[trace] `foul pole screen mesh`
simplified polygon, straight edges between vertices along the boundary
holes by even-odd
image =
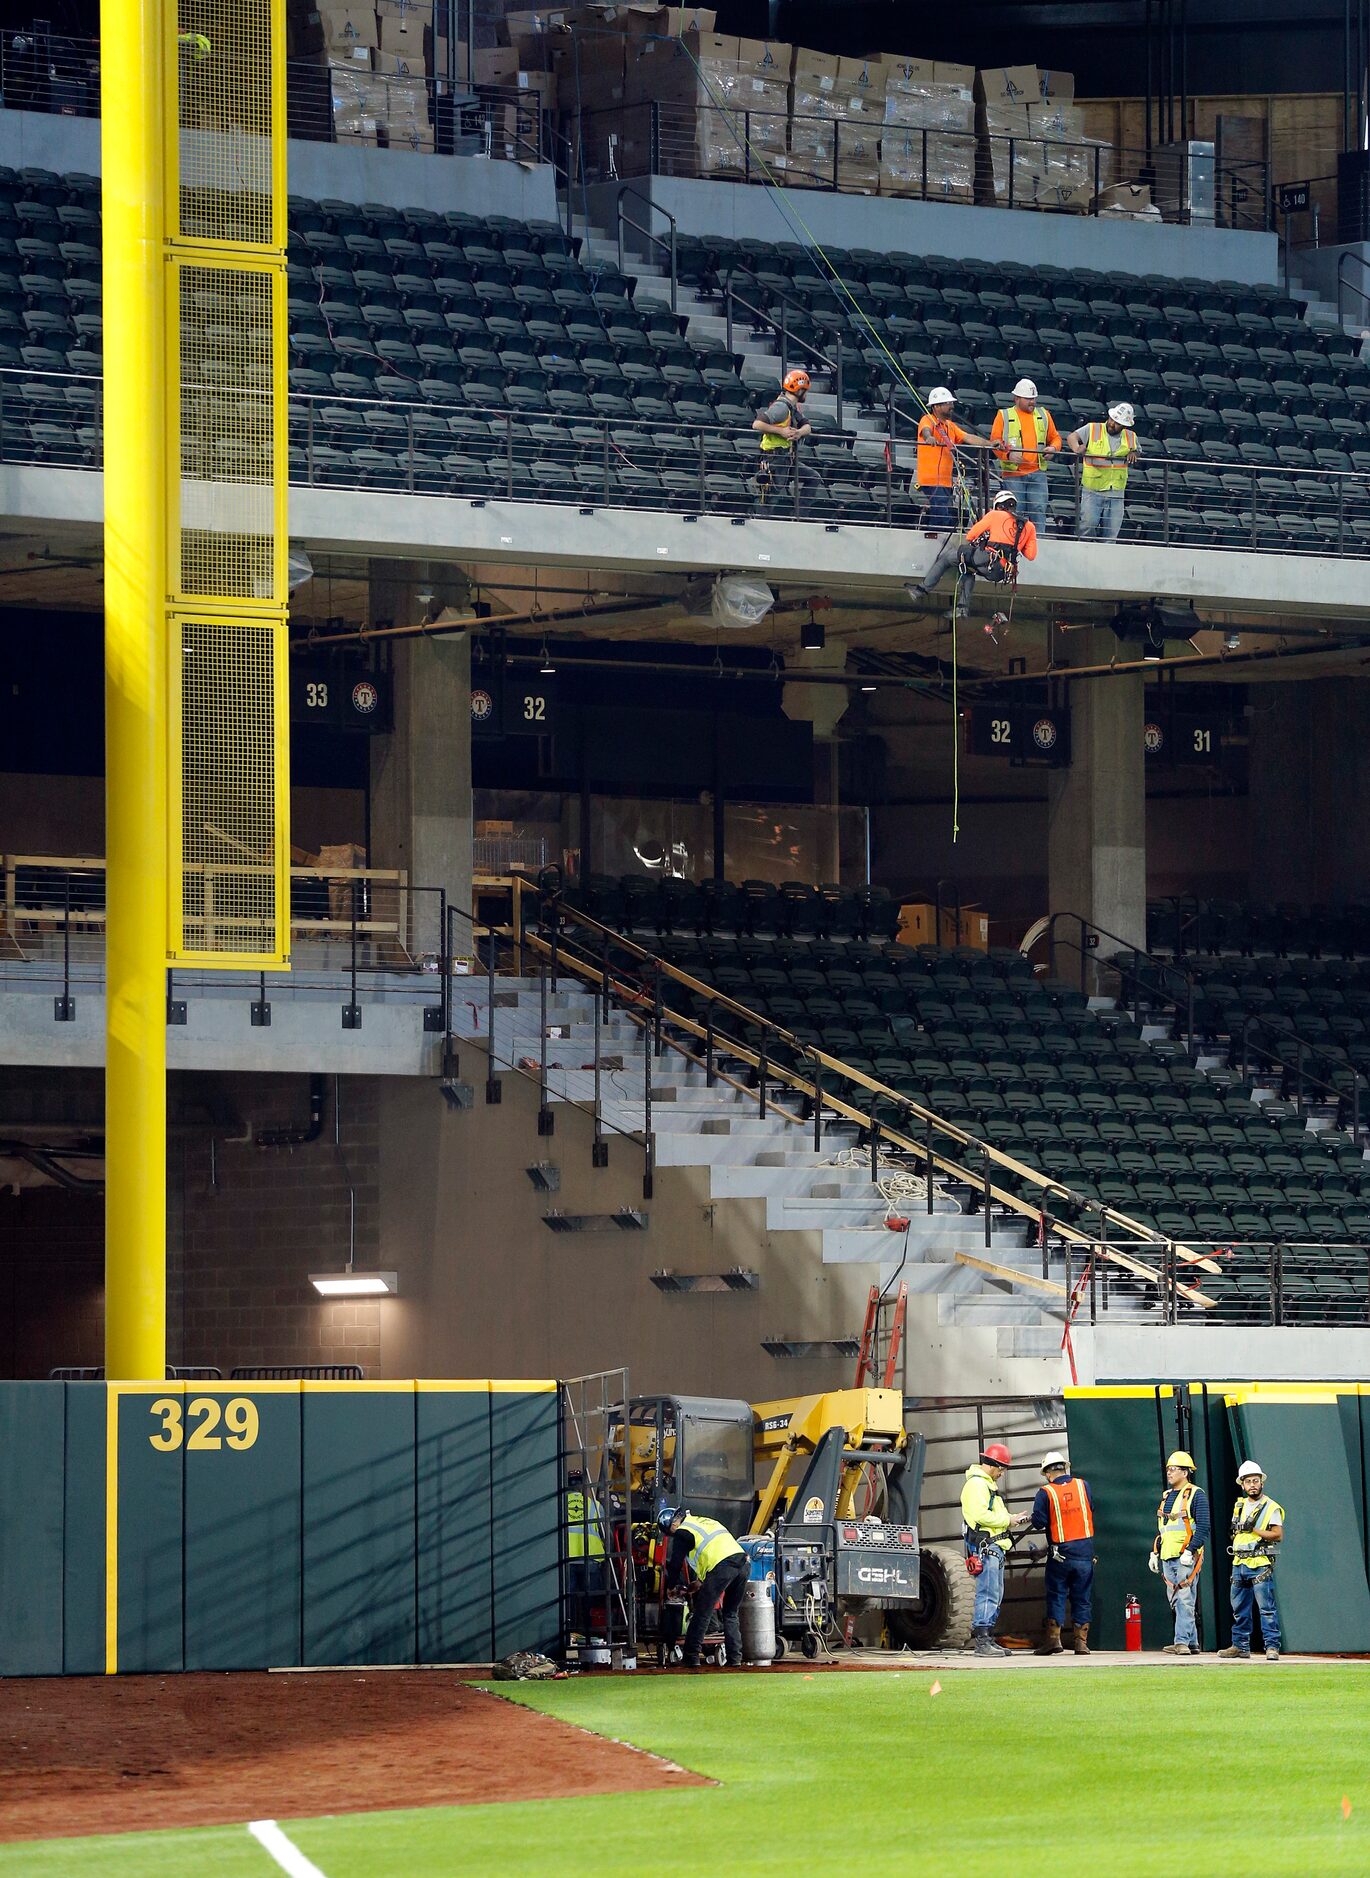
[[[286,302],[282,0],[179,0],[168,133],[168,374],[170,439],[168,509],[168,640],[171,663],[171,898],[169,952],[174,961],[223,966],[279,966],[288,962],[289,908],[288,698],[286,682]]]

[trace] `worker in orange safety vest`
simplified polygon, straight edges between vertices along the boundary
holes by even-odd
[[[1065,1455],[1054,1450],[1045,1456],[1040,1469],[1045,1483],[1036,1494],[1031,1517],[1032,1529],[1046,1532],[1050,1547],[1045,1570],[1046,1622],[1044,1639],[1036,1654],[1047,1655],[1063,1653],[1061,1633],[1069,1601],[1074,1628],[1074,1652],[1078,1655],[1090,1654],[1088,1639],[1092,1610],[1095,1524],[1091,1493],[1085,1481],[1072,1475]]]
[[[957,607],[963,612],[969,608],[977,574],[999,583],[1016,584],[1019,557],[1035,560],[1037,552],[1037,532],[1032,522],[1017,515],[1017,495],[1006,488],[996,495],[990,509],[961,537],[954,537],[943,547],[923,580],[908,587],[909,598],[916,602],[927,599],[950,569],[958,568]]]

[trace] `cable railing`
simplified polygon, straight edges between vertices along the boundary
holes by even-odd
[[[864,119],[757,111],[721,105],[646,100],[578,114],[586,180],[595,182],[646,176],[699,178],[1091,216],[1118,213],[1106,192],[1120,180],[1147,183],[1158,198],[1159,218],[1167,222],[1264,230],[1271,226],[1268,163],[1252,160],[1191,158],[1192,189],[1169,188],[1146,151],[1090,140],[1068,140],[883,123]]]
[[[190,966],[167,973],[168,1023],[183,1024],[187,999],[228,997],[253,1007],[253,1025],[270,1025],[270,996],[332,990],[343,994],[343,1028],[360,1029],[363,1004],[409,995],[423,1005],[424,1030],[445,1031],[454,959],[446,944],[445,890],[411,886],[402,871],[326,866],[290,868],[290,971],[199,971]],[[104,859],[8,854],[0,857],[0,988],[52,987],[54,1022],[72,1021],[77,998],[99,992],[105,980],[106,866]],[[245,877],[275,878],[270,867],[238,862],[188,867],[196,912],[185,919],[188,944],[213,949],[226,922],[214,910],[233,894],[222,891]],[[230,934],[240,934],[244,921],[234,914]],[[398,989],[412,983],[412,995]]]
[[[919,525],[926,503],[898,456],[907,439],[821,428],[797,445],[796,475],[774,479],[750,424],[763,398],[738,380],[732,422],[701,402],[697,422],[661,396],[630,395],[628,381],[608,373],[582,383],[615,384],[614,392],[559,391],[554,359],[545,372],[497,364],[461,382],[376,374],[371,396],[291,392],[289,478],[294,485],[441,497],[472,502],[521,501],[747,518],[767,515],[826,523],[906,528]],[[1131,470],[1120,539],[1124,543],[1356,559],[1370,557],[1370,475],[1358,470],[1216,463],[1209,458],[1165,455]],[[98,470],[103,458],[101,379],[89,375],[0,369],[0,462]],[[215,411],[267,393],[207,384],[192,409],[204,429],[186,428],[182,443],[188,475],[209,485],[235,481],[234,440],[243,433],[240,416],[215,428]],[[1077,458],[1048,458],[1050,533],[1069,538],[1078,530],[1080,475]],[[994,475],[981,453],[963,469],[972,502],[987,500]],[[363,339],[345,363],[374,367],[378,361]]]
[[[618,997],[633,1020],[651,1027],[661,1042],[703,1069],[709,1087],[728,1065],[743,1065],[741,1086],[755,1092],[760,1118],[775,1111],[810,1134],[816,1149],[832,1121],[856,1126],[871,1157],[873,1179],[882,1154],[904,1155],[925,1181],[927,1212],[935,1211],[935,1190],[952,1182],[983,1221],[986,1259],[970,1260],[991,1275],[1065,1301],[1091,1258],[1127,1271],[1156,1288],[1171,1309],[1183,1298],[1205,1309],[1210,1301],[1191,1279],[1212,1263],[1099,1200],[1018,1161],[864,1072],[853,1068],[591,918],[552,895],[541,900],[538,928],[522,927],[522,943],[550,963],[554,986],[559,973],[571,974]],[[1042,1277],[997,1264],[992,1258],[994,1218],[1010,1214],[1032,1221],[1042,1245]],[[1048,1275],[1052,1241],[1059,1259],[1067,1246],[1075,1268],[1064,1284]],[[675,1002],[664,1002],[668,984]]]

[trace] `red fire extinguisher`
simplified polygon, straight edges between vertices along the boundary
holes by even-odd
[[[1142,1628],[1140,1603],[1135,1594],[1128,1594],[1125,1601],[1125,1649],[1129,1652],[1140,1652],[1142,1648]]]

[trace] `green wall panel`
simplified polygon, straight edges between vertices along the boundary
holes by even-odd
[[[276,1389],[226,1384],[209,1389],[187,1388],[187,1424],[195,1430],[184,1451],[185,1666],[188,1671],[296,1665],[301,1659],[301,1396],[297,1385]],[[255,1438],[245,1445],[252,1428],[245,1404],[256,1413]]]
[[[1070,1465],[1091,1484],[1096,1518],[1096,1572],[1091,1644],[1106,1650],[1124,1648],[1124,1607],[1127,1594],[1136,1594],[1141,1602],[1144,1646],[1151,1650],[1172,1639],[1173,1625],[1161,1581],[1147,1570],[1146,1557],[1156,1533],[1155,1511],[1163,1485],[1163,1437],[1158,1427],[1156,1390],[1148,1389],[1142,1395],[1066,1395]],[[1168,1388],[1161,1405],[1167,1429],[1174,1423]]]
[[[302,1659],[308,1665],[405,1663],[416,1661],[415,1461],[415,1394],[412,1384],[393,1389],[305,1384],[302,1395],[303,1579]]]
[[[504,1391],[492,1386],[490,1405],[493,1552],[495,1599],[493,1656],[499,1658],[517,1649],[553,1647],[559,1638],[559,1396],[555,1388],[540,1392]]]
[[[421,1388],[416,1392],[416,1447],[418,1660],[425,1662],[484,1662],[492,1658],[494,1629],[490,1436],[490,1396],[487,1388],[457,1390]]]
[[[186,1437],[184,1392],[179,1384],[133,1389],[118,1384],[109,1389],[109,1412],[117,1416],[117,1668],[129,1672],[171,1671],[183,1669],[183,1451]]]
[[[44,1382],[7,1382],[0,1385],[0,1563],[0,1675],[60,1674],[63,1667],[63,1592],[64,1512],[62,1480],[65,1408],[64,1385]]]
[[[1267,1471],[1266,1490],[1287,1509],[1287,1537],[1280,1549],[1275,1577],[1277,1600],[1286,1648],[1293,1651],[1370,1652],[1370,1594],[1361,1547],[1360,1482],[1352,1480],[1338,1404],[1250,1397],[1233,1408],[1234,1442]],[[1236,1491],[1232,1480],[1219,1512],[1224,1550]]]
[[[63,1474],[65,1535],[63,1595],[63,1670],[71,1675],[105,1672],[106,1548],[106,1469],[107,1387],[101,1381],[49,1385],[65,1391],[65,1440]]]

